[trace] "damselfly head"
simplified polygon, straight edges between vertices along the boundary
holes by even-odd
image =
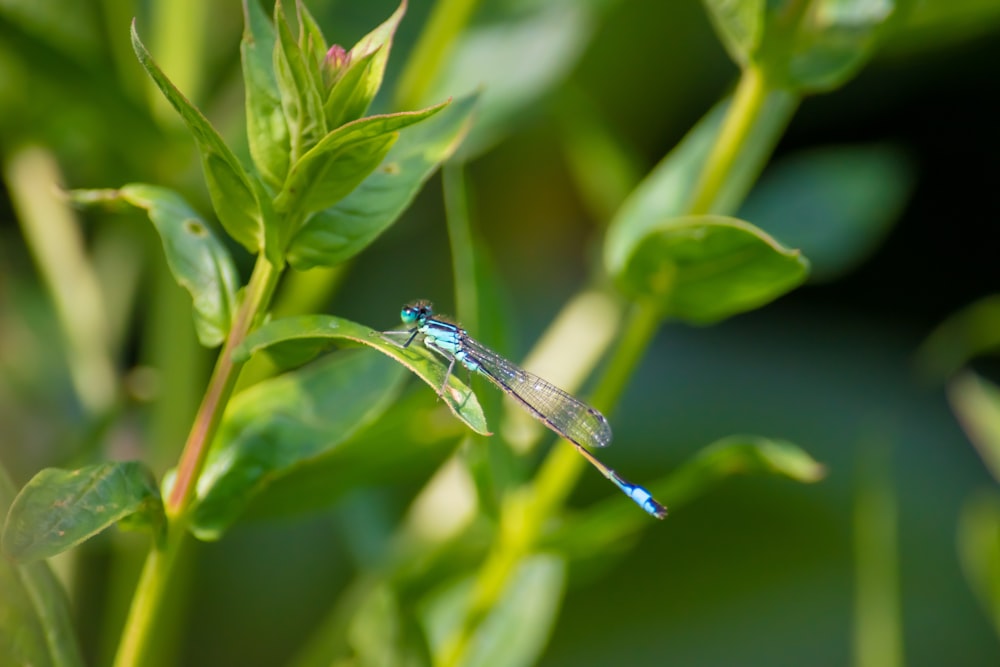
[[[430,302],[422,300],[414,303],[405,305],[401,311],[401,318],[404,324],[411,324],[428,318],[433,315],[433,308]]]

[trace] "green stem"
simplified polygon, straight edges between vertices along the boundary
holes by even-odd
[[[138,581],[114,664],[115,667],[135,667],[148,664],[153,641],[153,629],[173,575],[184,536],[184,528],[179,526],[171,526],[163,549],[152,549],[148,555]]]
[[[663,314],[652,302],[645,301],[633,304],[604,372],[592,396],[592,405],[608,415],[614,408],[657,331]],[[546,458],[534,481],[534,498],[530,512],[544,518],[553,515],[565,501],[588,462],[571,447],[555,447]],[[542,524],[543,518],[535,523]]]
[[[219,357],[180,458],[174,483],[166,502],[169,525],[165,545],[160,549],[153,549],[147,557],[126,622],[114,667],[134,667],[148,664],[158,615],[164,601],[186,534],[188,518],[187,513],[211,443],[215,435],[242,364],[233,362],[232,352],[260,320],[269,303],[280,273],[260,254],[246,290],[245,298],[234,318],[229,335]]]
[[[181,456],[175,480],[166,504],[168,515],[174,517],[182,515],[189,505],[209,447],[221,420],[222,414],[232,392],[241,364],[233,363],[232,352],[240,344],[266,308],[273,293],[279,272],[260,254],[246,290],[245,300],[235,315],[229,335],[220,355]]]
[[[473,238],[469,216],[467,191],[463,164],[450,159],[442,168],[442,178],[447,227],[452,255],[456,295],[456,314],[465,327],[473,331],[479,330],[478,284],[476,279],[475,262],[475,243]]]
[[[451,667],[460,663],[481,622],[500,597],[518,563],[534,549],[547,521],[565,502],[586,462],[572,447],[553,447],[526,495],[515,497],[505,506],[501,520],[501,536],[480,571],[461,625],[442,649],[440,665]],[[759,70],[749,67],[743,74],[716,142],[705,163],[698,186],[692,196],[689,214],[703,214],[711,212],[762,114],[768,91],[767,83]],[[646,352],[663,318],[664,311],[652,301],[641,301],[633,305],[592,398],[593,406],[604,412],[611,411],[620,398],[630,378]]]
[[[752,131],[759,119],[769,90],[766,79],[760,70],[751,65],[744,70],[735,91],[724,122],[714,145],[706,160],[696,188],[692,196],[688,214],[701,215],[713,212],[717,199],[732,171]]]

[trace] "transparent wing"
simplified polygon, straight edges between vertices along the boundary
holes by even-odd
[[[520,368],[466,335],[460,343],[468,355],[478,363],[485,375],[502,389],[524,405],[534,416],[550,428],[577,445],[588,447],[604,447],[611,443],[612,433],[609,423],[600,412],[543,379]]]

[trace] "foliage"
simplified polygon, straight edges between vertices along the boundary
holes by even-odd
[[[590,379],[590,403],[607,415],[622,404],[621,442],[642,440],[628,424],[627,386],[643,375],[654,337],[667,324],[713,326],[766,306],[811,280],[832,282],[863,262],[886,236],[914,187],[906,156],[886,146],[834,147],[792,157],[763,174],[805,96],[835,90],[853,79],[907,15],[904,2],[703,2],[719,41],[739,69],[738,81],[644,177],[618,142],[565,84],[615,3],[514,3],[485,10],[466,0],[439,1],[423,26],[409,28],[406,0],[348,49],[331,42],[303,0],[266,12],[256,0],[244,0],[240,48],[246,137],[235,139],[219,113],[167,73],[172,47],[146,48],[144,20],[132,22],[131,50],[158,94],[175,112],[200,164],[205,193],[168,173],[186,160],[181,143],[156,127],[156,103],[150,101],[124,186],[73,190],[62,198],[31,189],[36,161],[11,159],[4,164],[14,206],[58,311],[52,329],[65,339],[84,431],[56,467],[44,466],[16,493],[1,469],[0,663],[75,665],[95,649],[74,637],[66,597],[43,559],[108,543],[124,559],[124,537],[102,532],[113,525],[140,530],[146,564],[130,591],[131,603],[119,637],[106,638],[118,666],[183,663],[183,648],[165,649],[183,623],[185,587],[197,572],[186,546],[228,540],[268,522],[290,529],[314,516],[339,516],[345,527],[330,559],[352,552],[357,564],[334,600],[325,599],[280,661],[298,665],[523,665],[540,663],[578,582],[606,571],[655,531],[669,531],[679,508],[719,493],[719,482],[745,473],[809,484],[823,479],[828,469],[788,439],[760,435],[704,436],[698,451],[664,475],[655,459],[640,480],[673,511],[666,525],[651,520],[612,491],[599,503],[570,500],[580,476],[596,477],[572,446],[558,442],[537,466],[542,429],[517,423],[519,413],[418,342],[405,347],[359,317],[323,314],[326,302],[297,309],[313,293],[346,295],[342,276],[355,270],[370,290],[420,284],[443,263],[415,237],[389,269],[369,269],[373,246],[407,230],[400,222],[441,165],[458,316],[478,339],[503,342],[514,324],[493,250],[476,224],[475,189],[466,182],[466,167],[524,127],[556,97],[574,118],[562,128],[579,183],[618,184],[590,197],[606,227],[584,285],[562,310],[556,343],[543,335],[529,365],[574,393]],[[100,400],[87,400],[91,378],[107,375],[128,348],[128,325],[158,308],[171,313],[164,365],[181,371],[183,392],[159,397],[166,404],[183,393],[201,397],[182,446],[176,437],[163,452],[142,420],[143,373],[122,374]],[[136,208],[149,219],[162,247],[164,274],[186,294],[185,309],[133,302],[126,289],[141,269],[139,232],[115,232],[114,271],[106,270],[74,227],[69,203],[113,229]],[[963,514],[959,541],[963,567],[998,629],[997,498],[983,495]],[[873,552],[893,555],[891,486],[874,471],[858,495],[859,577],[895,578],[895,563],[868,559]],[[922,366],[941,376],[993,344],[993,302],[983,302],[944,326],[925,347]],[[997,475],[1000,389],[968,372],[951,383],[950,400],[991,471]],[[871,583],[857,618],[878,606],[877,631],[859,639],[858,660],[900,660],[896,590]],[[205,386],[184,343],[183,326],[216,358]],[[86,323],[71,297],[79,284],[107,323]],[[275,592],[232,562],[244,592]],[[162,168],[141,172],[142,154],[154,155],[164,153]],[[233,650],[217,662],[271,661]],[[824,209],[812,228],[799,223],[800,210]],[[658,377],[644,398],[661,403],[666,384]],[[110,446],[125,429],[138,436],[127,449]],[[108,105],[127,106],[140,95],[110,95]],[[402,73],[391,69],[403,44]],[[428,386],[409,386],[410,372]]]

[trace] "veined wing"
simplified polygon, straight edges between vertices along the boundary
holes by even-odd
[[[589,447],[604,447],[611,443],[612,433],[609,423],[600,412],[543,379],[520,368],[468,336],[464,336],[461,343],[467,354],[477,362],[485,375],[502,389],[520,402],[538,419],[557,433],[578,445]]]

